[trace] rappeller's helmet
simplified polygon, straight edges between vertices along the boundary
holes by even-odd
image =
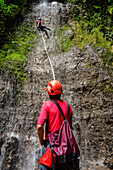
[[[38,20],[41,20],[41,17],[39,17]]]
[[[57,80],[53,80],[49,82],[46,89],[50,95],[57,95],[62,94],[62,87],[61,83]]]

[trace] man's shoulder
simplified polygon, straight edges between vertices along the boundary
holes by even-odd
[[[65,105],[69,105],[72,112],[72,105],[68,102],[63,100],[63,101]]]
[[[49,106],[50,105],[52,101],[50,100],[48,100],[44,102],[43,105],[44,106]]]
[[[59,104],[62,103],[66,105],[69,104],[72,108],[71,104],[64,100],[56,100]],[[55,103],[51,100],[48,100],[44,102],[44,105],[48,105],[53,104]]]
[[[54,105],[52,106],[56,105],[52,100],[48,100],[44,102],[43,106],[48,107],[46,106],[50,106]],[[66,102],[62,100],[61,101],[57,100],[56,100],[59,104],[63,102]]]
[[[46,104],[51,102],[51,100],[48,100],[44,102]]]

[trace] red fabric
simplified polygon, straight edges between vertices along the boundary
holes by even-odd
[[[70,153],[72,153],[76,154],[79,149],[73,134],[69,123],[66,119],[65,122],[64,121],[60,129],[58,138],[57,139],[54,143],[53,151],[54,150],[56,154],[56,155],[60,156],[62,155],[66,155]],[[52,144],[56,136],[53,132],[53,134],[51,133],[49,133],[49,135],[50,143]],[[66,123],[66,127],[65,125]]]
[[[52,157],[51,148],[48,148],[47,146],[46,150],[47,150],[43,156],[42,154],[42,158],[41,156],[39,163],[43,165],[45,165],[52,168]],[[56,163],[56,156],[54,152],[53,154],[54,162],[54,166]]]
[[[39,20],[36,21],[36,26],[38,27],[40,25],[37,25],[41,23],[41,21]]]
[[[48,131],[54,133],[54,132],[58,133],[64,119],[63,118],[56,104],[49,100],[50,101],[46,101],[42,106],[39,118],[37,124],[45,125],[44,124],[48,119]],[[61,100],[57,100],[57,101],[61,107],[62,110],[66,118],[67,110],[67,102]],[[70,112],[68,118],[69,123],[72,125],[72,107],[70,104]],[[45,135],[46,140],[48,137],[47,132]]]

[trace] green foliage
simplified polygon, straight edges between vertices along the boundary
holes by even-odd
[[[105,50],[102,55],[102,59],[104,64],[105,69],[107,69],[110,76],[112,76],[113,60],[113,21],[113,5],[112,0],[93,0],[95,1],[89,0],[67,0],[67,1],[72,3],[73,5],[73,12],[72,16],[75,26],[74,35],[75,33],[75,35],[72,41],[73,41],[72,45],[78,45],[82,50],[87,43],[94,46],[97,48],[100,47],[104,47]],[[105,89],[107,89],[108,87],[109,91],[108,84]],[[90,67],[90,65],[87,66]]]
[[[103,89],[104,91],[109,93],[113,93],[113,86],[111,84],[110,80],[106,80],[106,82],[104,84]]]
[[[3,14],[3,15],[7,17],[14,18],[16,14],[17,15],[19,12],[19,10],[18,5],[11,4],[7,6],[6,4],[2,3],[1,5],[1,9],[0,10]]]
[[[63,26],[63,28],[59,28],[57,31],[59,38],[60,44],[60,48],[64,49],[63,50],[63,51],[67,51],[73,46],[77,46],[75,45],[79,46],[79,48],[83,49],[85,45],[89,43],[89,44],[94,46],[97,47],[103,47],[108,49],[108,51],[111,51],[111,42],[106,40],[106,39],[107,38],[103,37],[103,33],[100,31],[100,27],[98,27],[94,29],[90,32],[89,30],[88,32],[88,25],[85,23],[81,21],[79,22],[73,22],[74,28],[74,30],[72,30],[72,28],[68,26]],[[70,30],[71,34],[68,34],[68,30]]]
[[[83,20],[82,21],[86,22],[91,32],[91,30],[98,27],[99,25],[100,31],[102,31],[104,36],[106,36],[107,40],[108,40],[112,41],[113,31],[113,21],[112,23],[113,17],[113,4],[111,0],[93,0],[95,1],[89,0],[68,0],[69,3],[70,1],[73,5],[73,19],[77,21]]]
[[[10,31],[14,30],[14,25],[19,22],[19,19],[23,20],[22,19],[23,15],[24,17],[24,12],[26,9],[28,5],[31,1],[32,0],[20,0],[16,1],[12,0],[0,0],[0,46],[2,46],[6,41]]]
[[[70,38],[71,38],[72,33],[69,34],[68,31],[70,31],[70,27],[66,25],[65,25],[61,28],[57,28],[57,34],[59,38],[58,43],[58,45],[61,50],[62,51],[66,52],[69,51],[70,47],[71,49],[72,43],[72,42]]]
[[[112,43],[105,38],[107,37],[103,37],[103,33],[104,32],[100,31],[100,27],[98,27],[94,29],[90,32],[88,29],[88,25],[82,21],[78,22],[77,21],[73,23],[73,31],[71,27],[67,26],[63,26],[63,28],[58,28],[57,32],[59,37],[59,46],[60,50],[66,52],[74,46],[77,46],[83,50],[86,44],[92,45],[97,49],[102,48],[103,46],[103,51],[102,58],[105,68],[106,69],[107,69],[110,76],[112,76],[112,69],[111,69],[113,66],[113,58]],[[87,69],[88,68],[92,67],[92,65],[87,65]],[[70,32],[71,34],[68,33]]]
[[[70,51],[69,50],[72,44],[72,42],[71,42],[69,37],[65,40],[67,41],[62,42],[62,49],[64,49],[64,52]]]
[[[75,38],[73,40],[74,45],[78,45],[82,50],[86,44],[89,43],[91,44],[89,45],[92,45],[96,47],[100,47],[98,46],[106,48],[110,51],[111,51],[111,42],[106,40],[106,39],[107,38],[103,37],[103,33],[100,31],[100,27],[98,27],[94,29],[90,32],[88,31],[88,27],[86,23],[83,23],[82,21],[80,22],[74,22],[75,28],[74,32],[75,36]]]
[[[14,81],[15,79],[18,87],[23,84],[21,83],[24,82],[27,78],[27,74],[24,70],[24,64],[28,55],[29,49],[30,48],[33,46],[34,42],[34,35],[35,34],[31,33],[31,29],[32,29],[31,25],[26,24],[22,24],[21,27],[17,27],[17,30],[12,34],[10,35],[12,36],[8,38],[10,39],[9,43],[5,44],[4,45],[0,51],[0,70],[3,71],[7,71],[10,77],[13,77]]]

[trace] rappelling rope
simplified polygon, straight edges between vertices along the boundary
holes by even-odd
[[[50,58],[48,53],[45,40],[43,35],[41,31],[41,33],[44,44],[45,49],[49,60],[52,72],[53,76],[54,81],[55,80],[55,76],[53,66]],[[40,4],[40,16],[42,16],[41,11],[42,11],[41,8],[41,4],[42,0],[39,0]],[[43,0],[43,4],[44,2],[44,0]],[[45,1],[46,3],[46,0]]]
[[[49,60],[52,72],[53,76],[54,81],[55,80],[55,76],[53,66],[50,58],[48,53],[46,43],[43,35],[41,31],[41,33],[44,44],[45,49]]]

